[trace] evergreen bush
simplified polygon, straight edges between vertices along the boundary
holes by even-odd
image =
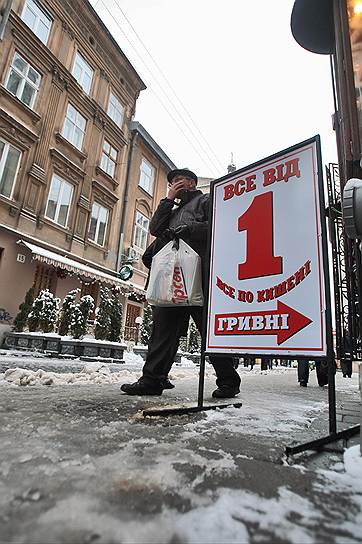
[[[15,332],[22,332],[27,324],[29,314],[31,310],[34,300],[34,289],[30,288],[26,293],[24,302],[19,306],[19,311],[14,320],[13,324]]]
[[[39,330],[48,333],[53,331],[57,320],[59,304],[59,300],[47,289],[41,291],[38,297],[34,301],[30,312],[28,316],[28,323],[29,331],[32,332]]]
[[[189,326],[188,339],[188,352],[191,353],[196,353],[200,352],[201,338],[197,328],[193,320],[191,318]]]
[[[140,326],[140,332],[139,337],[141,345],[148,345],[151,333],[152,327],[152,310],[150,305],[147,305],[144,309],[143,320],[142,324]]]
[[[73,338],[77,339],[82,338],[86,334],[87,330],[87,325],[90,314],[94,307],[94,301],[93,297],[89,295],[84,295],[80,300],[79,304],[74,304],[72,310],[70,322],[70,331]]]
[[[114,287],[111,291],[110,304],[110,315],[109,330],[106,339],[112,342],[119,342],[120,338],[122,323],[122,319],[123,309],[122,305],[120,301],[120,291],[118,287]]]
[[[45,333],[49,333],[53,331],[55,327],[57,321],[59,310],[59,304],[60,300],[53,295],[48,289],[44,289],[39,295],[43,303],[39,318],[39,329]]]
[[[100,301],[99,305],[96,310],[95,329],[95,338],[101,340],[107,340],[111,326],[111,302],[108,288],[102,287],[100,291]]]
[[[81,289],[77,288],[69,292],[65,297],[63,301],[62,307],[60,311],[60,316],[59,320],[58,331],[59,335],[63,336],[67,335],[69,331],[72,314],[75,304],[76,297],[80,290]]]

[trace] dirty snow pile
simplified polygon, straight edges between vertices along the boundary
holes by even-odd
[[[112,372],[108,364],[102,363],[87,363],[80,372],[57,373],[41,369],[33,370],[22,368],[14,368],[6,370],[0,383],[18,386],[53,385],[67,385],[76,384],[80,385],[95,384],[118,384],[127,381],[136,381],[139,377],[141,367],[137,366],[133,369],[123,369],[117,372]],[[186,379],[191,379],[198,376],[198,370],[194,364],[191,366],[181,364],[176,366],[170,375],[170,378],[179,380]],[[210,369],[208,373],[213,373]]]
[[[98,363],[87,365],[79,372],[69,373],[60,373],[45,371],[41,369],[36,371],[20,368],[9,369],[4,372],[4,380],[14,385],[23,386],[30,385],[56,385],[79,384],[108,384],[117,383],[121,380],[128,379],[134,380],[135,373],[131,371],[125,370],[121,372],[112,373],[107,365]]]

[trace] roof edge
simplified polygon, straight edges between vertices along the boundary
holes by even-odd
[[[129,124],[129,128],[131,132],[137,132],[151,149],[158,157],[162,161],[166,167],[172,170],[177,168],[176,166],[162,149],[157,143],[143,126],[142,124],[137,121],[130,121]]]

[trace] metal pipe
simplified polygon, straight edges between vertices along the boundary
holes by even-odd
[[[130,151],[128,156],[126,177],[125,184],[123,199],[123,203],[121,213],[120,225],[119,238],[118,248],[117,263],[117,273],[119,271],[122,255],[123,246],[124,240],[124,228],[125,224],[128,201],[128,196],[129,192],[131,168],[133,161],[137,139],[137,133],[133,131],[130,146]]]

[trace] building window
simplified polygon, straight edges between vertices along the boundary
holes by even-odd
[[[54,174],[52,178],[51,185],[48,197],[47,205],[45,213],[46,217],[63,226],[66,226],[73,193],[73,186],[69,183]]]
[[[83,89],[88,95],[90,92],[92,81],[94,71],[89,65],[80,53],[77,53],[75,59],[73,67],[72,74]]]
[[[101,160],[101,167],[106,173],[112,177],[114,177],[115,170],[117,159],[117,150],[110,144],[105,140],[104,141]]]
[[[143,157],[140,166],[140,171],[139,186],[152,195],[153,191],[153,186],[155,171],[154,167]]]
[[[149,219],[140,212],[136,210],[135,222],[134,241],[134,246],[141,249],[141,250],[145,250],[147,245],[148,232],[149,224]]]
[[[25,23],[44,44],[47,44],[48,39],[52,23],[52,19],[42,8],[38,2],[34,0],[26,0],[22,14],[22,18]]]
[[[111,92],[110,94],[107,113],[112,120],[120,127],[121,127],[123,119],[123,114],[124,108],[123,106],[117,97]]]
[[[68,106],[63,129],[63,136],[76,147],[81,150],[82,147],[86,124],[86,119],[69,103]]]
[[[0,139],[0,195],[11,198],[12,196],[21,156],[21,152],[6,141]]]
[[[100,246],[104,246],[109,213],[106,208],[94,202],[92,208],[90,224],[88,238],[93,241]]]
[[[15,53],[10,69],[6,85],[6,89],[31,108],[33,107],[40,83],[41,77],[39,73],[17,53]]]

